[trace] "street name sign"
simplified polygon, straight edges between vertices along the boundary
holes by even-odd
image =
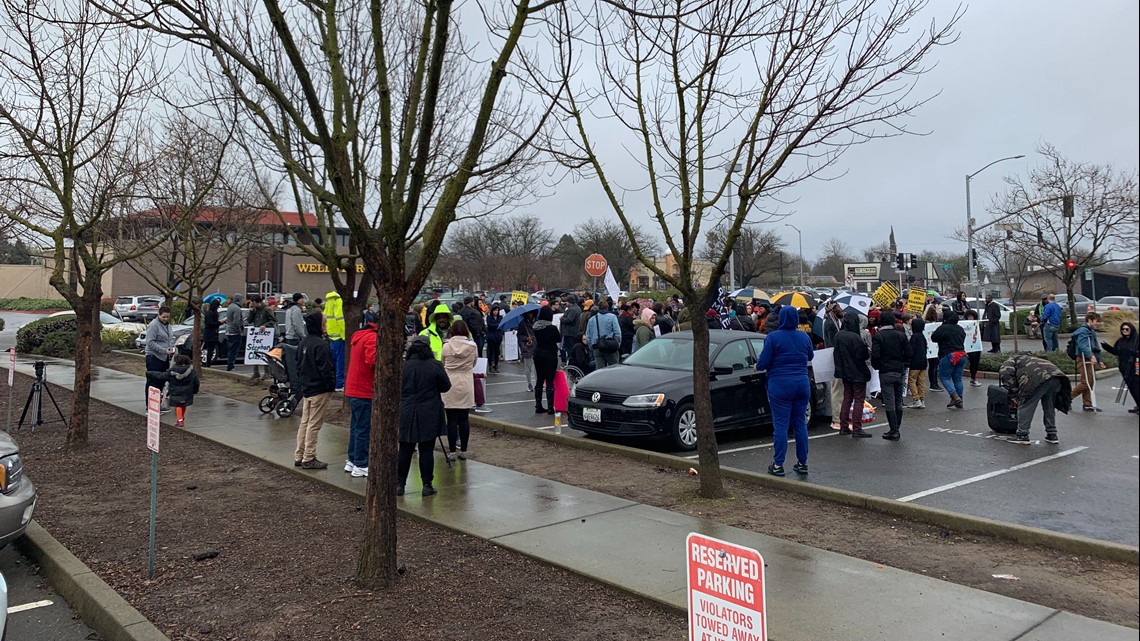
[[[696,533],[690,533],[686,540],[688,599],[690,641],[767,641],[767,622],[765,608],[764,561],[756,550]]]

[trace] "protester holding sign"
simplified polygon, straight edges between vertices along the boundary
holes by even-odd
[[[260,295],[254,294],[249,297],[249,305],[251,310],[249,326],[263,332],[269,327],[270,331],[270,342],[269,346],[256,351],[265,351],[272,347],[272,338],[276,325],[275,314],[266,304]],[[261,379],[260,363],[264,365],[264,361],[256,357],[252,360],[247,356],[247,364],[253,361],[254,367],[251,380],[257,381]],[[247,348],[247,354],[253,352],[253,348]]]
[[[950,401],[947,406],[961,409],[963,405],[962,397],[963,393],[962,377],[967,358],[964,350],[965,332],[963,328],[958,325],[958,315],[952,310],[946,310],[943,316],[943,323],[932,333],[931,340],[938,345],[939,367],[938,371],[940,380],[950,396]]]

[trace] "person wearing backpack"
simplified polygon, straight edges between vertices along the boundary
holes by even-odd
[[[1075,358],[1079,383],[1072,389],[1071,398],[1075,399],[1078,395],[1082,397],[1082,410],[1092,412],[1102,411],[1093,405],[1092,395],[1095,389],[1095,380],[1094,365],[1103,370],[1106,366],[1101,356],[1101,351],[1096,332],[1100,323],[1100,315],[1095,312],[1089,312],[1085,317],[1085,324],[1075,330],[1066,351]]]
[[[599,309],[598,313],[590,318],[586,326],[586,333],[588,342],[594,352],[595,367],[598,369],[619,364],[622,333],[618,320],[610,311],[610,302],[604,299],[598,305]]]

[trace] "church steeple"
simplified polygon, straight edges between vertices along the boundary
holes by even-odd
[[[889,252],[891,256],[897,255],[897,248],[893,228],[893,224],[890,228],[889,243]]]

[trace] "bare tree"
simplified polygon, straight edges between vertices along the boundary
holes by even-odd
[[[811,272],[817,275],[830,275],[841,281],[845,280],[844,264],[857,261],[853,250],[847,242],[832,236],[821,244],[819,257]]]
[[[864,262],[878,262],[883,261],[884,257],[889,257],[891,254],[891,248],[888,242],[884,241],[865,248],[861,251]]]
[[[738,238],[734,259],[734,268],[740,278],[740,286],[745,287],[764,276],[778,273],[783,267],[784,241],[773,229],[765,229],[760,225],[755,223],[742,225]],[[705,243],[701,255],[702,259],[712,262],[718,258],[725,243],[728,229],[725,225],[718,225],[706,234]]]
[[[0,11],[0,143],[0,203],[4,203],[4,215],[47,240],[52,267],[50,282],[76,313],[78,331],[75,358],[75,379],[67,446],[76,449],[87,445],[92,355],[100,349],[98,320],[104,275],[119,264],[133,260],[162,241],[165,230],[156,230],[132,251],[115,251],[114,244],[122,214],[133,207],[146,158],[140,142],[151,135],[144,126],[145,100],[159,79],[152,66],[145,34],[98,23],[89,3],[35,3],[1,0]]]
[[[220,276],[245,259],[252,249],[269,246],[278,219],[261,198],[263,190],[257,176],[235,151],[229,132],[198,123],[185,116],[176,116],[166,127],[154,162],[145,170],[140,189],[154,205],[128,216],[130,233],[124,233],[117,246],[125,251],[132,251],[141,238],[147,238],[155,228],[168,230],[161,243],[151,251],[127,263],[128,267],[164,296],[168,304],[179,298],[190,307],[199,304]],[[201,369],[201,314],[195,312],[192,354],[196,369]]]
[[[528,283],[545,277],[549,270],[549,254],[553,245],[553,231],[544,225],[538,217],[530,214],[510,217],[481,218],[457,225],[450,230],[446,241],[447,249],[441,250],[440,263],[451,282],[479,283],[485,288],[509,289],[525,287]]]
[[[1111,166],[1072,161],[1050,144],[1042,144],[1037,151],[1043,158],[1042,166],[1033,170],[1027,178],[1006,177],[1006,193],[995,195],[989,210],[993,215],[1021,224],[1010,226],[1012,251],[1061,280],[1068,295],[1070,323],[1077,324],[1073,286],[1084,270],[1136,258],[1138,253],[1137,235],[1140,230],[1140,214],[1136,172],[1118,171]]]
[[[566,99],[560,101],[562,140],[554,142],[567,165],[591,171],[625,229],[635,256],[646,268],[680,291],[685,300],[698,305],[716,294],[729,257],[749,216],[759,216],[766,198],[818,174],[854,143],[903,132],[901,122],[920,102],[910,93],[930,51],[953,38],[952,24],[909,35],[927,5],[921,0],[839,2],[835,0],[668,2],[661,0],[618,6],[606,4],[561,5],[550,30],[558,48],[556,71],[546,72],[536,60],[530,67],[539,87],[566,88]],[[701,496],[723,496],[707,376],[693,376]],[[629,135],[625,147],[644,175],[640,183],[626,188],[617,182],[613,167],[631,164],[603,157],[608,149],[622,147],[612,127],[606,132],[607,147],[598,147],[597,122],[604,119],[620,124]],[[680,273],[668,273],[656,266],[634,232],[634,222],[645,210],[658,227],[670,253],[677,258]],[[709,221],[725,221],[726,237],[707,285],[697,287],[693,265]],[[694,322],[694,372],[705,372],[709,361],[708,328]],[[601,81],[586,87],[581,66],[595,61]]]
[[[638,259],[626,235],[626,230],[621,223],[610,219],[598,219],[592,218],[575,226],[572,235],[578,248],[577,263],[584,266],[585,259],[591,254],[598,253],[604,256],[619,286],[628,283],[632,267],[637,263]],[[636,238],[641,250],[650,260],[661,253],[661,244],[642,227],[636,224],[630,226],[630,231]]]
[[[478,54],[491,62],[475,64],[475,55],[463,41],[451,0],[405,3],[358,0],[307,3],[286,8],[274,0],[104,0],[102,7],[120,20],[198,45],[244,112],[251,150],[288,177],[298,203],[313,202],[329,228],[341,221],[379,294],[379,331],[363,544],[357,566],[357,581],[366,586],[390,586],[396,577],[396,460],[405,312],[437,260],[448,226],[460,216],[494,212],[532,185],[521,174],[536,155],[529,142],[546,114],[533,112],[515,90],[518,77],[508,71],[527,24],[550,5],[522,1],[499,8],[481,6],[490,44]],[[407,263],[410,250],[418,245],[417,262]]]

